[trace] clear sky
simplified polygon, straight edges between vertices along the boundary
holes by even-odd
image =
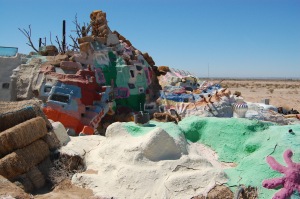
[[[63,0],[59,1],[55,0],[48,1],[34,0],[0,0],[0,46],[9,46],[18,47],[20,53],[29,53],[32,49],[26,45],[26,39],[17,28],[27,28],[31,23],[32,31],[32,39],[37,47],[39,37],[46,37],[49,45],[49,36],[51,30],[53,43],[55,34],[61,38],[62,20],[66,19],[68,36],[75,28],[72,22],[77,12],[79,22],[89,22],[89,14],[94,10],[102,10],[106,12],[110,28],[117,31],[130,40],[135,47],[143,52],[148,52],[153,58],[157,65],[165,65],[175,68],[187,70],[199,76],[207,77],[209,72],[210,77],[287,77],[300,78],[300,0]]]

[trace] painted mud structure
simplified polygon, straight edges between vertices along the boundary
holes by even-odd
[[[164,66],[155,66],[155,62],[148,53],[143,53],[133,46],[130,41],[116,31],[112,31],[108,25],[106,13],[99,10],[90,13],[90,26],[81,28],[81,36],[76,39],[78,50],[69,51],[63,46],[41,46],[38,52],[25,55],[0,56],[1,75],[0,106],[0,198],[38,198],[34,191],[50,186],[50,191],[67,181],[73,186],[90,189],[95,198],[167,198],[220,199],[244,198],[252,199],[287,198],[299,199],[300,185],[300,127],[299,114],[293,117],[284,117],[277,108],[267,103],[253,103],[245,101],[240,95],[222,87],[220,82],[204,81],[187,71]],[[81,197],[70,192],[68,197],[79,198]]]
[[[107,25],[106,14],[100,11],[96,11],[91,14],[92,35],[79,38],[80,52],[76,52],[61,54],[54,56],[42,56],[38,55],[30,57],[27,63],[19,66],[14,72],[11,77],[13,86],[12,91],[12,100],[22,100],[36,97],[44,101],[43,110],[49,119],[62,122],[65,127],[69,129],[70,134],[77,135],[81,132],[85,134],[93,134],[103,117],[107,114],[113,114],[115,110],[121,110],[125,107],[131,111],[139,111],[144,105],[146,96],[151,94],[148,88],[151,83],[153,74],[152,69],[144,57],[153,62],[151,58],[148,54],[144,55],[132,46],[129,41],[122,37],[120,34],[111,32]],[[32,79],[25,78],[26,75],[31,75]]]

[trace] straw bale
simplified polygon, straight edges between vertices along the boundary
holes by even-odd
[[[60,147],[60,142],[57,137],[55,133],[51,131],[49,132],[42,138],[48,145],[50,150],[54,150]]]
[[[81,43],[80,46],[80,51],[82,52],[86,52],[87,53],[90,49],[91,51],[91,46],[90,42],[83,42],[85,43]]]
[[[50,171],[50,168],[53,167],[53,163],[51,162],[50,157],[46,157],[42,162],[37,165],[38,168],[44,176],[48,176]]]
[[[25,121],[33,118],[39,116],[41,116],[45,121],[48,129],[52,129],[51,123],[50,123],[41,109],[41,101],[37,100],[24,100],[26,101],[12,102],[6,102],[0,101],[0,132],[5,130]]]
[[[158,69],[158,71],[162,73],[166,73],[170,71],[169,67],[167,66],[159,66]]]
[[[10,179],[14,178],[19,175],[27,172],[32,167],[36,165],[46,158],[49,154],[49,149],[47,144],[42,140],[38,140],[27,146],[22,149],[19,149],[1,159],[0,162],[0,175],[2,175],[7,178]]]
[[[41,138],[47,134],[47,132],[46,123],[44,119],[40,117],[36,117],[36,118],[31,119],[24,122],[4,131],[0,134],[0,157],[2,157],[12,152],[17,149],[22,148]]]
[[[0,132],[13,127],[14,126],[18,124],[33,118],[36,117],[36,113],[35,113],[33,108],[29,107],[28,108],[24,108],[19,110],[19,111],[10,112],[6,114],[0,115]]]
[[[77,39],[79,44],[86,42],[93,42],[94,40],[95,39],[91,36],[87,36],[85,37],[79,38]]]
[[[28,193],[33,191],[34,190],[34,186],[31,181],[26,174],[24,174],[19,176],[13,181],[15,181],[14,183],[19,187],[23,189],[24,191]]]
[[[45,184],[45,179],[44,175],[40,172],[38,168],[34,166],[35,167],[32,167],[26,175],[30,180],[36,189],[42,188]]]
[[[17,111],[28,106],[39,106],[41,105],[41,101],[39,100],[25,100],[23,101],[16,101],[12,102],[4,101],[0,101],[0,115],[4,114],[8,112],[12,112]]]

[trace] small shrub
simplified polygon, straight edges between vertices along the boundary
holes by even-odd
[[[239,91],[235,91],[234,94],[235,95],[238,97],[241,96],[241,92]]]
[[[272,94],[274,91],[274,89],[270,88],[269,87],[269,92]]]
[[[85,166],[83,161],[81,157],[77,155],[73,156],[71,156],[63,154],[59,156],[59,158],[54,160],[53,162],[53,166],[54,167],[50,168],[48,179],[50,182],[54,187],[61,182],[66,179],[67,179],[71,180],[72,176],[76,173],[79,173],[84,171],[85,170]]]

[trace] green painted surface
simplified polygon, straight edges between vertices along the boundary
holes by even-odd
[[[138,71],[140,72],[134,71],[134,75],[135,79],[134,84],[135,88],[131,89],[128,84],[129,82],[133,82],[131,75],[130,70],[135,70],[136,66],[127,66],[124,61],[122,57],[115,55],[111,50],[108,53],[109,61],[110,59],[109,65],[100,65],[95,61],[95,67],[100,67],[105,77],[106,85],[111,85],[111,80],[114,80],[114,87],[119,87],[128,88],[130,92],[130,97],[123,99],[116,99],[116,106],[125,106],[131,108],[136,111],[140,111],[140,104],[144,107],[145,99],[145,93],[139,91],[142,88],[144,92],[145,92],[148,86],[146,76],[144,70]]]
[[[249,154],[248,150],[252,151],[256,144],[259,145],[259,143],[252,143],[244,144],[248,139],[256,135],[258,132],[268,128],[271,124],[261,122],[248,120],[244,119],[230,118],[203,118],[194,116],[196,117],[190,117],[185,119],[179,123],[180,128],[184,131],[187,139],[193,142],[199,141],[209,146],[214,149],[218,153],[220,161],[229,162],[239,162],[242,157]]]
[[[111,80],[113,80],[115,85],[113,86],[116,86],[117,73],[116,62],[117,58],[115,54],[112,52],[108,52],[108,55],[110,60],[109,65],[101,65],[102,71],[104,75],[106,81],[106,85],[111,85]]]
[[[262,180],[267,179],[284,176],[283,175],[271,169],[265,160],[267,156],[271,154],[281,164],[286,165],[282,156],[284,151],[289,148],[294,152],[293,160],[300,163],[300,125],[283,126],[279,126],[268,123],[244,119],[228,118],[202,118],[194,116],[186,118],[177,125],[173,123],[163,123],[151,121],[150,126],[146,127],[139,126],[133,123],[124,123],[126,130],[133,136],[139,136],[144,135],[152,130],[157,126],[163,129],[176,139],[185,135],[186,139],[195,142],[200,142],[210,147],[218,153],[219,161],[235,163],[238,166],[225,170],[229,180],[227,184],[234,193],[239,185],[244,185],[258,188],[259,198],[267,199],[271,198],[279,190],[266,189],[262,187]],[[296,192],[292,197],[294,199],[299,198],[299,196]],[[294,134],[287,133],[289,129],[293,129]]]
[[[157,127],[159,127],[163,129],[171,136],[175,139],[177,139],[183,137],[184,137],[184,133],[175,123],[169,122],[168,123],[158,122],[151,120],[148,126],[141,126],[136,124],[133,122],[124,123],[125,130],[129,131],[127,132],[133,136],[141,136],[146,134],[152,130]]]
[[[136,67],[137,66],[130,66],[124,65],[121,61],[116,63],[121,63],[122,65],[116,65],[117,69],[117,73],[116,86],[119,87],[124,87],[129,89],[130,91],[130,95],[136,95],[140,94],[139,89],[142,88],[145,90],[146,90],[147,86],[148,88],[146,76],[143,68],[141,71],[137,72]],[[129,83],[133,83],[135,87],[136,88],[130,88],[128,84]],[[131,74],[132,72],[133,76],[132,78]]]
[[[121,99],[115,99],[117,106],[122,106],[129,107],[136,111],[140,111],[140,103],[142,108],[143,109],[145,101],[145,94],[141,94],[139,95],[131,95],[127,98]]]
[[[233,162],[237,164],[237,166],[233,168],[225,170],[226,173],[230,179],[227,185],[231,187],[232,191],[236,191],[236,186],[241,185],[252,186],[258,188],[259,198],[271,198],[277,190],[267,189],[263,188],[261,184],[264,179],[266,179],[283,176],[281,174],[272,170],[266,162],[266,157],[271,154],[277,160],[282,164],[286,165],[283,160],[282,156],[284,151],[289,148],[294,152],[293,160],[296,162],[300,162],[300,125],[284,126],[271,126],[270,124],[261,122],[242,119],[226,118],[207,118],[192,117],[184,119],[179,125],[185,132],[186,138],[194,142],[198,141],[211,147],[218,153],[220,161],[229,162]],[[294,135],[287,132],[291,127],[295,133]],[[294,194],[293,198],[299,198]]]

